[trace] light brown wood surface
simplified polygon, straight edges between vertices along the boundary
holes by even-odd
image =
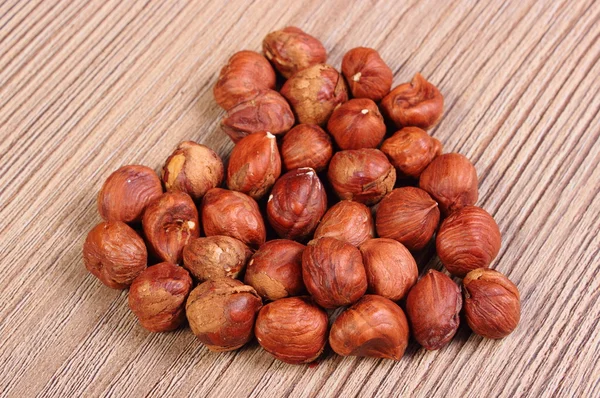
[[[0,1],[0,396],[215,396],[232,397],[255,396],[421,396],[425,397],[600,396],[600,114],[600,2],[587,0],[377,1],[258,1],[250,2],[78,0]],[[329,52],[329,63],[339,68],[343,53],[356,46],[375,47],[394,71],[395,85],[406,81],[418,70],[439,87],[447,102],[443,121],[432,131],[448,151],[462,152],[475,163],[480,179],[480,204],[496,218],[503,236],[503,247],[493,266],[514,280],[522,294],[522,322],[513,334],[501,341],[484,340],[463,327],[448,347],[429,353],[412,342],[402,361],[335,357],[329,350],[317,366],[290,366],[274,360],[254,343],[234,353],[217,354],[206,351],[188,329],[166,334],[150,334],[141,328],[127,306],[127,292],[107,289],[84,269],[81,252],[84,236],[100,219],[96,211],[96,193],[107,175],[122,164],[140,163],[158,169],[180,140],[191,139],[207,144],[225,156],[233,145],[217,126],[224,112],[214,102],[211,91],[220,68],[235,50],[259,50],[264,34],[292,23],[321,39]],[[443,267],[432,254],[419,256],[421,269]]]

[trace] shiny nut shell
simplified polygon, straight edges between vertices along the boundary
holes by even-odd
[[[297,168],[310,167],[314,169],[318,172],[325,170],[333,154],[333,150],[331,138],[323,129],[316,125],[300,124],[291,129],[282,139],[281,154],[286,170],[292,170]]]
[[[329,119],[327,124],[327,128],[329,132],[333,137],[338,146],[343,150],[349,149],[374,148],[378,147],[383,139],[386,132],[386,126],[377,106],[372,100],[364,98],[352,99],[336,108]]]
[[[418,178],[435,157],[440,155],[442,151],[442,145],[438,140],[428,135],[426,131],[416,127],[406,127],[396,132],[392,137],[385,140],[381,147],[381,151],[387,155],[391,162],[397,170],[398,176]]]
[[[332,237],[349,243],[355,246],[358,246],[367,240],[374,237],[375,231],[374,223],[370,209],[363,204],[356,202],[347,200],[343,200],[331,207],[325,214],[321,220],[314,234],[314,239],[318,239],[324,237]]]
[[[221,236],[217,235],[208,237],[193,239],[185,247],[183,251],[183,266],[198,280],[202,282],[206,280],[222,277],[226,277],[237,278],[239,274],[243,271],[252,253],[252,251],[242,242],[237,239],[227,236]]]
[[[320,41],[296,27],[287,27],[281,30],[272,32],[267,35],[263,41],[263,51],[267,59],[271,61],[277,70],[287,79],[297,72],[313,65],[326,62],[327,57],[326,50]]]
[[[354,98],[368,98],[374,101],[380,101],[383,97],[389,93],[393,79],[393,74],[391,70],[380,57],[379,53],[375,50],[370,48],[359,47],[350,50],[344,56],[342,62],[342,71],[347,81]]]

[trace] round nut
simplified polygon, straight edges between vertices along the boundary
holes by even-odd
[[[385,136],[386,130],[386,126],[377,106],[372,100],[363,98],[361,99],[352,99],[336,108],[329,119],[327,126],[328,130],[335,140],[338,146],[343,150],[349,149],[372,148],[377,148]]]
[[[368,98],[377,102],[389,93],[393,79],[393,74],[391,70],[381,58],[379,54],[376,50],[369,48],[359,47],[350,50],[344,56],[342,62],[342,72],[348,82],[353,97],[358,98]]]
[[[252,254],[251,250],[242,242],[237,239],[227,236],[221,236],[217,235],[208,237],[193,239],[190,243],[186,245],[183,251],[183,262],[184,266],[195,278],[201,282],[206,280],[224,277],[237,278],[239,274],[243,271],[248,261]]]
[[[321,220],[314,234],[314,239],[318,239],[324,237],[332,237],[349,243],[355,246],[358,246],[367,240],[374,237],[375,229],[371,211],[368,207],[363,204],[356,202],[347,200],[343,200],[331,207],[325,214]]]
[[[418,178],[435,157],[441,155],[442,151],[442,146],[439,140],[429,136],[423,129],[415,127],[405,127],[397,132],[391,137],[385,140],[381,147],[381,151],[387,155],[391,162],[397,170],[398,176]]]
[[[328,57],[325,48],[319,40],[309,35],[297,27],[287,27],[281,30],[272,32],[267,35],[263,41],[263,51],[268,59],[272,62],[275,67],[285,78],[289,78],[295,73],[316,64],[324,63]]]
[[[314,169],[318,172],[325,170],[333,154],[333,151],[331,139],[327,133],[317,125],[300,124],[291,129],[282,139],[281,154],[286,170],[292,170],[297,168],[310,167]]]

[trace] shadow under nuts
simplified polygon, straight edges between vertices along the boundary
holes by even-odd
[[[355,246],[358,246],[367,240],[374,237],[374,224],[370,209],[362,203],[347,200],[343,200],[331,207],[325,214],[321,220],[314,234],[314,239],[318,239],[324,237],[332,237],[349,243]]]
[[[192,286],[192,279],[187,271],[175,264],[164,262],[148,268],[137,277],[132,284],[129,291],[128,302],[130,308],[144,328],[152,332],[164,332],[174,330],[181,326],[185,320],[185,302]]]
[[[298,168],[309,167],[318,172],[325,170],[333,154],[332,142],[329,136],[323,129],[316,125],[304,124],[300,124],[291,129],[288,133],[284,135],[281,148],[281,154],[286,170],[292,170]]]
[[[147,251],[143,239],[128,225],[119,221],[109,221],[100,223],[89,232],[83,246],[83,254],[85,267],[105,285],[114,289],[126,289],[138,275],[147,268]]]
[[[244,284],[238,280],[227,278],[220,278],[202,283],[192,290],[186,302],[186,313],[189,324],[194,334],[209,350],[218,352],[235,350],[247,343],[253,337],[253,329],[256,316],[262,305],[262,301],[253,288]]]
[[[217,236],[219,235],[194,239],[186,245],[183,251],[183,263],[185,268],[200,282],[221,277],[237,278],[239,274],[243,271],[246,264],[252,254],[251,250],[242,242],[237,239],[227,236]]]
[[[366,295],[349,308],[340,314],[331,327],[329,341],[332,348],[338,355],[347,356],[372,357],[400,360],[404,353],[408,344],[409,330],[406,316],[400,307],[389,299],[374,295]]]
[[[464,277],[469,271],[479,268],[487,268],[496,257],[501,247],[501,234],[498,226],[492,216],[483,209],[475,206],[467,206],[449,215],[442,224],[436,238],[436,249],[441,261],[449,272],[456,276]]]
[[[368,98],[377,102],[381,100],[385,95],[389,93],[393,80],[393,74],[391,70],[381,58],[378,52],[374,49],[362,47],[358,47],[350,50],[344,56],[342,62],[342,71],[348,83],[354,98]]]
[[[332,238],[323,238],[309,242],[304,252],[302,259],[303,280],[308,291],[320,306],[331,309],[354,303],[364,295],[367,289],[367,279],[360,251],[348,243]]]
[[[477,334],[487,338],[500,339],[511,333],[518,325],[520,318],[520,295],[516,286],[505,276],[499,272],[489,269],[477,269],[468,273],[463,281],[465,300],[465,313],[467,322],[470,328]]]
[[[376,148],[382,141],[386,132],[386,127],[383,119],[376,104],[370,99],[363,98],[361,99],[352,99],[336,108],[329,119],[327,126],[328,131],[333,137],[339,147],[343,150],[349,149],[372,148]]]
[[[323,350],[327,341],[328,319],[326,312],[313,303],[312,299],[308,297],[292,297],[279,300],[266,305],[260,311],[257,318],[255,328],[255,334],[260,345],[268,352],[276,358],[287,363],[294,364],[310,363],[319,357]]]
[[[415,285],[409,292],[406,302],[406,310],[414,336],[418,343],[428,350],[436,350],[446,345],[456,333],[459,325],[459,314],[462,307],[462,299],[459,287],[446,275],[434,270],[429,270]]]
[[[181,261],[183,248],[190,240],[199,236],[199,226],[198,213],[195,204],[189,195],[182,192],[168,192],[159,197],[149,204],[144,213],[142,223],[145,236],[152,250],[158,257],[164,261],[179,264]]]
[[[440,141],[428,135],[426,131],[416,127],[407,127],[398,131],[391,137],[385,140],[381,147],[381,151],[387,155],[391,162],[397,170],[398,177],[407,177],[418,178],[435,157],[441,155],[442,151],[442,146]]]

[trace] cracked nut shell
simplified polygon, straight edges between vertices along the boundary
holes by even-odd
[[[332,142],[329,136],[323,129],[316,125],[300,124],[291,129],[282,139],[281,154],[286,170],[292,170],[297,168],[310,167],[314,169],[318,172],[325,170],[333,154]]]
[[[407,177],[418,178],[435,157],[441,155],[442,151],[442,145],[438,140],[428,135],[427,132],[417,127],[405,127],[384,141],[381,147],[381,151],[387,155],[391,162],[397,170],[398,176]]]
[[[385,136],[386,130],[386,126],[377,106],[372,100],[363,98],[349,100],[335,109],[328,121],[327,128],[337,144],[342,150],[366,148],[377,148]]]
[[[347,81],[354,98],[368,98],[377,102],[390,92],[393,79],[393,74],[391,70],[382,59],[377,51],[371,48],[357,47],[347,52],[344,56],[342,62],[342,71]]]
[[[200,282],[221,277],[237,278],[239,274],[243,271],[253,252],[242,242],[237,239],[227,236],[216,235],[208,237],[193,239],[186,245],[183,251],[183,266]]]
[[[289,78],[295,73],[316,64],[324,63],[327,58],[326,50],[320,41],[296,27],[289,27],[269,33],[264,39],[262,45],[265,56],[272,62],[275,67],[285,78]]]
[[[324,237],[332,237],[349,243],[355,246],[358,246],[367,240],[374,237],[375,231],[374,223],[370,209],[362,203],[347,200],[343,200],[331,207],[325,214],[321,220],[314,234],[314,239],[318,239]]]

